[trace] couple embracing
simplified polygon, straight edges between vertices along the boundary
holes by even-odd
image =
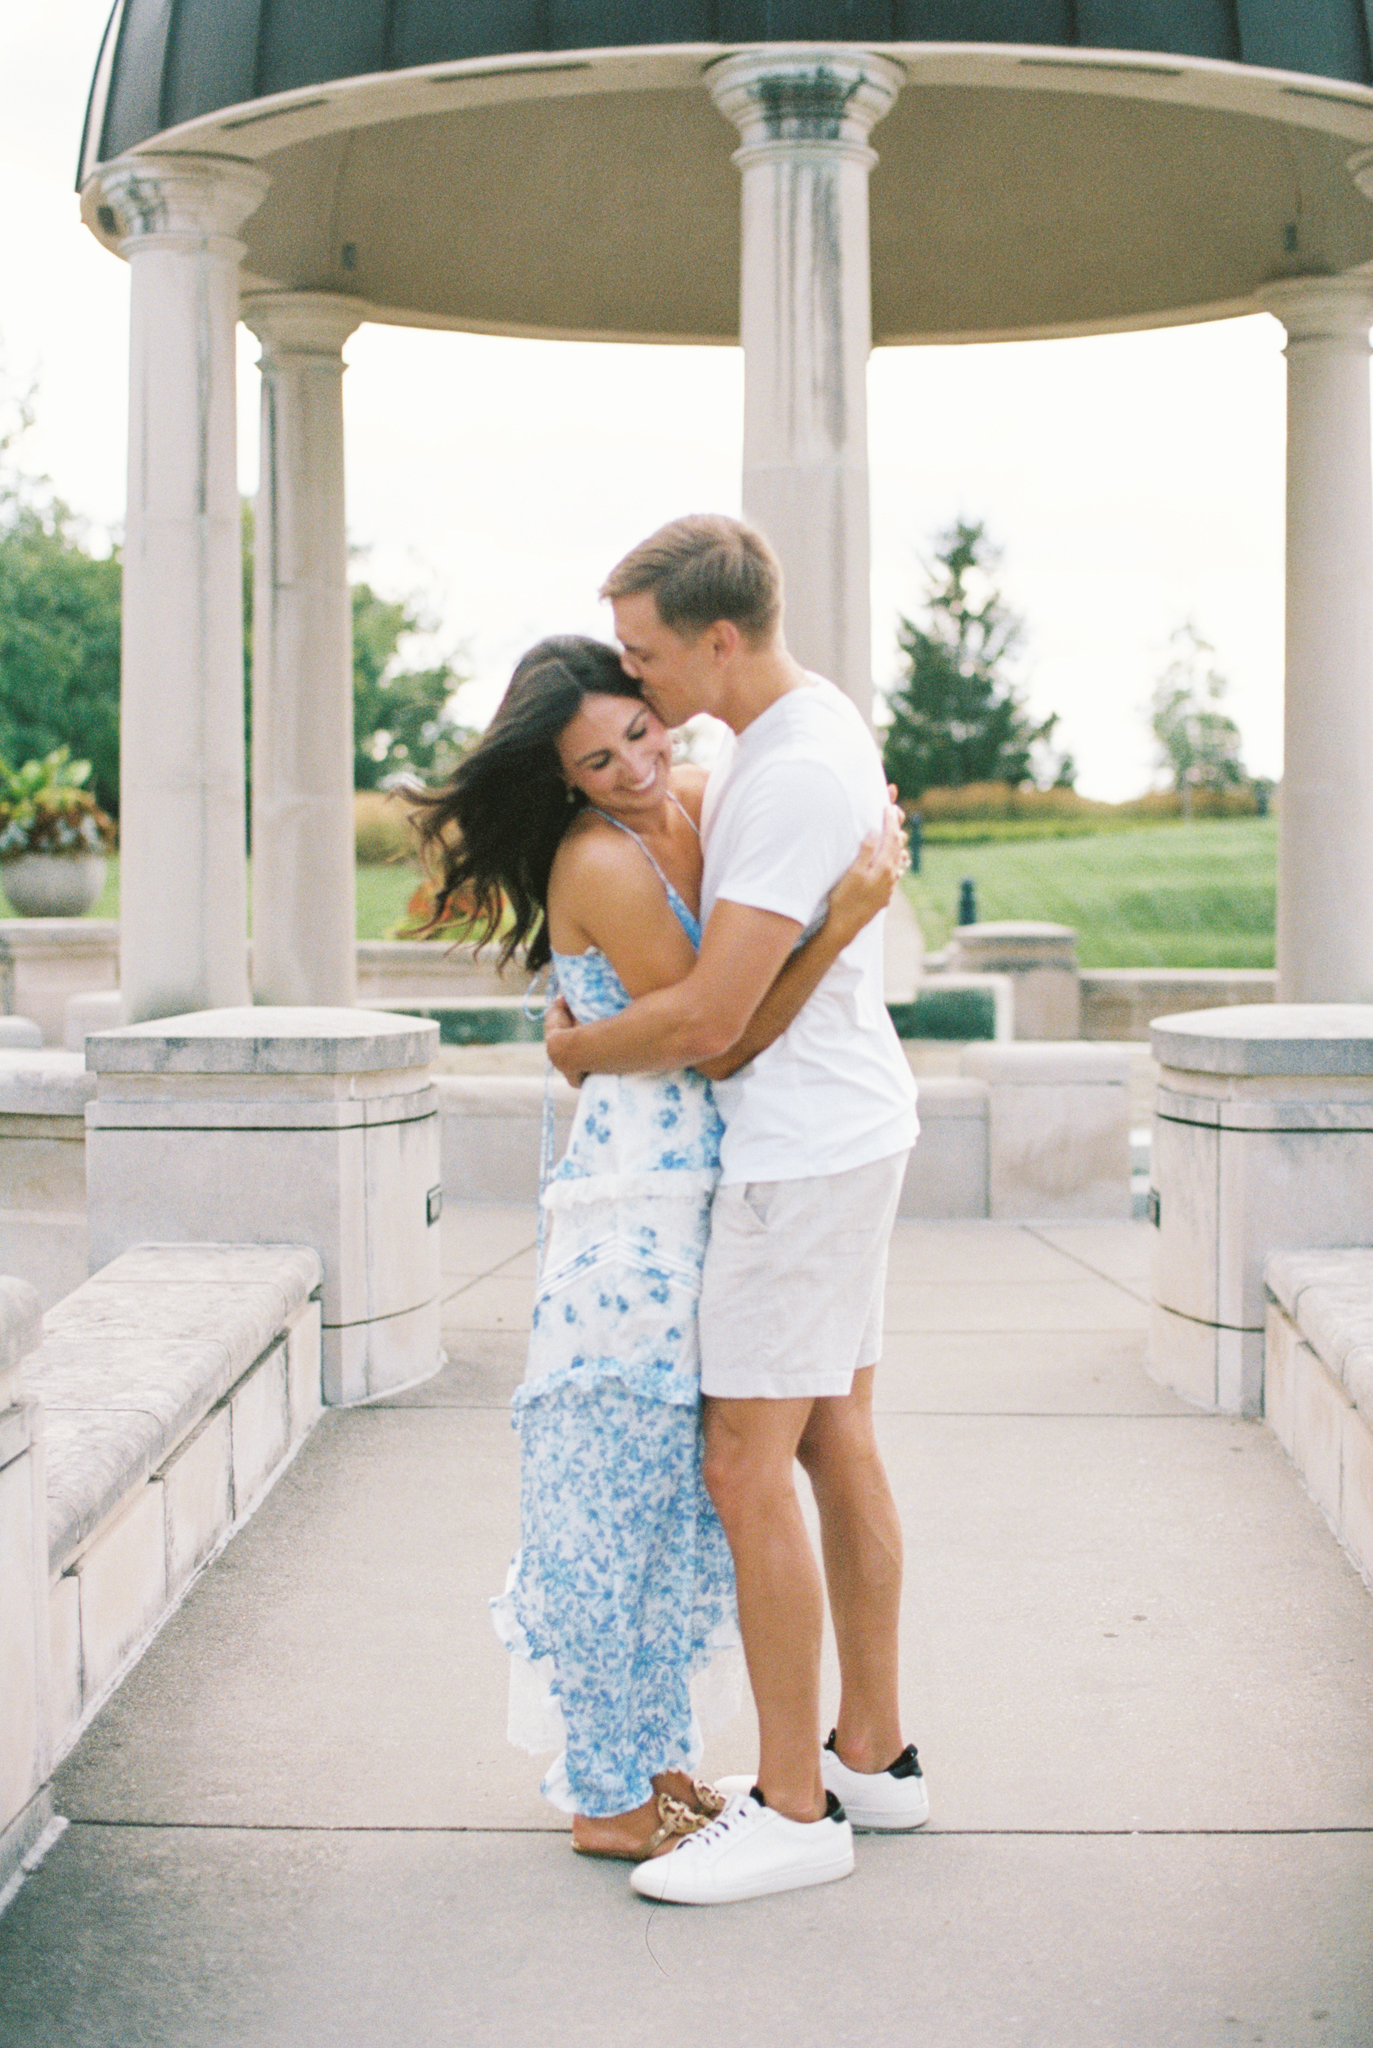
[[[905,854],[871,736],[852,703],[793,659],[783,641],[780,567],[762,535],[723,516],[676,520],[629,553],[606,581],[620,651],[571,635],[542,642],[522,659],[492,726],[423,814],[441,869],[441,904],[459,897],[483,930],[536,968],[551,962],[556,992],[545,1026],[550,1060],[582,1089],[566,1153],[543,1190],[543,1249],[527,1376],[514,1401],[522,1455],[521,1547],[493,1617],[512,1652],[512,1736],[532,1747],[565,1745],[542,1790],[572,1818],[574,1848],[631,1862],[633,1889],[657,1901],[710,1905],[835,1880],[853,1870],[852,1828],[917,1828],[929,1811],[915,1750],[905,1743],[897,1695],[901,1532],[871,1423],[888,1241],[916,1124],[913,1081],[884,1005],[880,921]],[[761,1745],[756,1777],[710,1787],[693,1776],[702,1745],[690,1689],[720,1649],[742,1638]],[[841,1675],[840,1716],[822,1748],[818,1683],[825,1593],[795,1491],[798,1460],[813,1486]],[[734,735],[710,776],[672,762],[669,729],[707,711]]]

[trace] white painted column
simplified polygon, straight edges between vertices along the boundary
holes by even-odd
[[[252,700],[252,983],[257,1002],[281,1005],[350,1006],[356,1001],[356,962],[351,611],[347,582],[342,387],[342,345],[366,314],[361,302],[319,293],[255,294],[244,305],[244,319],[261,341],[261,475],[256,514]]]
[[[233,234],[261,201],[270,180],[249,164],[194,157],[127,158],[100,172],[100,201],[113,213],[131,271],[131,318],[128,506],[124,548],[121,731],[121,982],[126,1013],[133,1022],[247,1000],[242,626],[239,505],[236,470],[235,332],[242,247]]]
[[[742,174],[741,337],[745,354],[743,509],[777,548],[786,575],[786,639],[798,658],[842,686],[867,716],[871,706],[870,567],[866,379],[871,333],[868,177],[876,158],[866,138],[894,101],[905,74],[897,64],[861,49],[768,49],[724,59],[706,74],[715,103],[740,131],[742,146],[733,157]]]
[[[1352,276],[1287,280],[1268,287],[1262,302],[1287,329],[1287,560],[1285,750],[1280,802],[1277,935],[1278,1000],[1283,1003],[1373,1001],[1373,468],[1370,463],[1370,323],[1373,319],[1373,281]]]

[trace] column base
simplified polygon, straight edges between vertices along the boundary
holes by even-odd
[[[375,1399],[427,1380],[440,1370],[445,1361],[440,1342],[441,1305],[437,1298],[394,1316],[342,1326],[324,1326],[321,1333],[323,1396],[327,1405],[351,1405]]]
[[[1211,1412],[1257,1418],[1263,1411],[1264,1330],[1239,1329],[1196,1321],[1153,1302],[1146,1363],[1151,1377],[1194,1405]]]

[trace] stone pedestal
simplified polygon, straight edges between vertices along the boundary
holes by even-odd
[[[66,1004],[73,996],[90,992],[118,992],[120,926],[113,920],[55,918],[0,920],[0,992],[8,1009],[39,1024],[46,1045],[63,1046]]]
[[[726,58],[706,74],[714,102],[739,130],[742,146],[733,158],[741,171],[741,338],[745,359],[743,513],[766,533],[784,564],[787,642],[798,658],[845,689],[868,717],[872,695],[866,370],[872,342],[868,178],[876,158],[866,139],[896,98],[905,73],[892,61],[858,47],[773,47]]]
[[[1156,1020],[1150,1036],[1160,1073],[1153,1130],[1151,1207],[1157,1231],[1153,1260],[1150,1369],[1157,1378],[1198,1405],[1228,1413],[1261,1413],[1263,1385],[1264,1263],[1270,1251],[1373,1244],[1373,1005],[1264,1005],[1193,1013]]]
[[[1078,1039],[1080,1028],[1080,998],[1075,931],[1068,926],[1032,921],[1004,921],[958,926],[951,939],[948,962],[949,971],[1007,974],[1013,979],[1015,993],[1014,1032],[1015,1039],[1061,1041]]]
[[[434,1023],[354,1010],[257,1008],[205,1012],[89,1037],[85,1057],[98,1076],[98,1095],[87,1111],[87,1181],[92,1270],[138,1243],[309,1244],[323,1262],[323,1384],[325,1400],[336,1403],[364,1399],[425,1377],[439,1365],[441,1183],[437,1099],[427,1071],[439,1038]]]
[[[993,1220],[1123,1220],[1131,1215],[1129,1138],[1131,1069],[1127,1052],[1112,1047],[1067,1043],[1038,1045],[988,1044],[967,1047],[961,1059],[962,1075],[986,1083],[988,1090],[988,1213]]]
[[[24,1398],[20,1385],[21,1361],[41,1340],[41,1318],[37,1295],[21,1281],[0,1276],[0,1895],[51,1821],[49,1734],[48,1560],[45,1487],[38,1407]]]

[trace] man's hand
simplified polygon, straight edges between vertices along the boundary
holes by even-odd
[[[544,1018],[544,1034],[547,1056],[555,1068],[575,1087],[580,1087],[585,1077],[584,1072],[569,1063],[566,1050],[566,1036],[575,1026],[576,1021],[564,999],[559,995],[547,1007]],[[560,1040],[563,1048],[560,1054]]]
[[[899,877],[910,865],[902,813],[889,805],[882,832],[867,835],[854,862],[838,882],[828,898],[828,917],[846,945],[889,903]]]

